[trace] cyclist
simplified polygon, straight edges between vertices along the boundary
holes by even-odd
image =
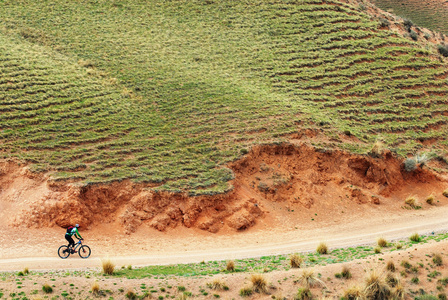
[[[78,231],[79,225],[79,224],[74,225],[76,226],[69,226],[65,235],[65,239],[69,242],[68,249],[66,250],[70,251],[71,254],[75,253],[74,247],[75,245],[75,243],[72,237],[74,235],[77,239],[82,240],[82,238]]]

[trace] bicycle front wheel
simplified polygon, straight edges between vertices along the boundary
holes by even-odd
[[[63,245],[61,246],[60,246],[58,250],[58,254],[60,258],[65,259],[70,255],[70,253],[68,249],[68,246],[64,245]]]
[[[91,249],[86,245],[82,245],[84,246],[81,246],[78,252],[80,257],[85,259],[89,257],[91,253]]]

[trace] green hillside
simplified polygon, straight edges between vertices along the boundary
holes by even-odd
[[[424,48],[415,42],[379,28],[379,22],[366,15],[358,8],[334,0],[270,1],[140,1],[136,0],[46,1],[0,0],[0,144],[2,157],[14,157],[30,162],[33,170],[51,172],[53,178],[81,180],[86,183],[103,183],[126,179],[149,183],[161,189],[202,194],[220,193],[229,189],[228,181],[234,176],[224,165],[246,153],[251,145],[285,141],[302,126],[318,126],[334,141],[332,145],[363,153],[379,138],[400,154],[417,151],[427,139],[434,149],[447,149],[448,69],[435,50]],[[362,143],[345,144],[339,133],[356,136]]]

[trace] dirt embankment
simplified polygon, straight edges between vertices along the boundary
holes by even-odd
[[[336,150],[319,150],[307,145],[284,144],[271,146],[258,146],[242,159],[228,166],[235,171],[234,190],[226,195],[189,197],[185,194],[176,194],[153,191],[143,185],[125,181],[107,185],[92,185],[82,186],[76,183],[54,183],[46,175],[30,173],[27,168],[14,162],[1,163],[0,183],[2,188],[0,194],[1,217],[3,225],[45,227],[57,225],[63,227],[77,222],[86,229],[91,225],[106,222],[114,222],[123,227],[127,233],[132,233],[143,224],[162,231],[179,226],[197,228],[215,233],[224,228],[228,230],[242,230],[253,226],[259,218],[266,218],[268,222],[277,222],[273,206],[298,213],[300,217],[327,214],[329,219],[338,214],[340,206],[349,214],[363,207],[367,209],[384,205],[398,209],[404,205],[404,198],[412,193],[423,198],[434,192],[440,194],[446,187],[446,181],[426,168],[418,168],[412,172],[404,171],[402,160],[396,158],[389,150],[375,158],[367,155],[355,155]]]

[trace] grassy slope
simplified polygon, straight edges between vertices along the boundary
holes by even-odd
[[[18,1],[0,0],[0,61],[2,65],[0,83],[0,138],[3,157],[13,156],[31,161],[35,170],[52,171],[55,178],[72,178],[92,182],[107,182],[129,178],[134,180],[159,183],[162,189],[209,194],[226,191],[232,173],[221,166],[238,157],[253,144],[280,141],[297,130],[296,122],[311,121],[326,129],[339,146],[365,152],[365,146],[344,145],[335,132],[349,132],[368,144],[380,138],[401,154],[420,148],[419,140],[437,138],[434,148],[446,149],[446,123],[447,69],[432,50],[425,50],[415,43],[378,28],[378,24],[356,8],[334,1],[227,1],[223,2],[203,1]]]

